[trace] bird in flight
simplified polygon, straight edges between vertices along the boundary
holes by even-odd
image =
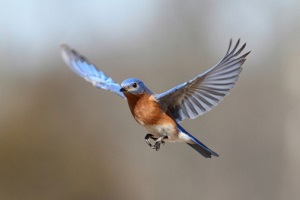
[[[242,55],[241,54],[245,47],[246,43],[239,47],[240,40],[232,47],[232,40],[230,40],[228,49],[222,60],[217,64],[203,73],[188,81],[160,94],[154,93],[140,80],[136,78],[130,78],[123,81],[121,85],[117,83],[111,78],[75,50],[64,44],[61,45],[61,50],[62,56],[66,64],[78,75],[98,88],[104,89],[115,93],[127,101],[131,112],[135,120],[146,129],[148,133],[145,137],[145,141],[152,149],[159,150],[162,144],[166,142],[184,142],[194,149],[206,158],[211,158],[212,155],[218,157],[219,155],[205,145],[178,124],[185,119],[193,119],[207,112],[217,105],[230,91],[235,85],[247,56],[250,51]]]

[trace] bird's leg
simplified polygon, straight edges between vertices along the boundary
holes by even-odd
[[[156,150],[157,152],[160,148],[160,145],[163,144],[164,145],[165,144],[164,139],[168,139],[168,136],[164,136],[162,137],[161,137],[155,140],[155,143],[151,148]]]
[[[153,147],[152,143],[151,145],[151,140],[150,139],[154,140],[155,141],[158,139],[156,138],[151,134],[148,133],[145,137],[145,141],[152,149]]]

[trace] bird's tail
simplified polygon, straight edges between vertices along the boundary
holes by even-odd
[[[187,142],[188,145],[194,149],[199,153],[206,158],[211,158],[212,155],[218,157],[219,157],[219,155],[210,149],[205,145],[193,136],[190,134],[177,123],[177,125],[179,132],[184,134],[188,136],[189,138],[193,143],[189,143]]]

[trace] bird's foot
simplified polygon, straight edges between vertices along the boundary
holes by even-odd
[[[155,141],[158,139],[156,138],[151,134],[148,133],[145,137],[145,141],[152,149],[154,145],[151,143],[151,140]]]
[[[164,139],[168,139],[168,137],[166,136],[161,137],[157,138],[156,138],[151,134],[147,134],[145,137],[145,141],[151,148],[156,150],[157,152],[160,148],[162,143],[163,146],[165,143]],[[154,142],[154,144],[150,143],[152,142],[151,140],[155,141]]]
[[[161,137],[157,139],[156,139],[154,144],[151,148],[156,150],[157,152],[160,148],[161,144],[165,145],[163,144],[165,144],[164,138],[165,139],[169,138],[166,136],[162,136],[164,137]]]

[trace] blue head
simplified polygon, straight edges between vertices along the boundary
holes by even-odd
[[[151,94],[153,93],[145,86],[145,85],[141,80],[134,78],[130,78],[128,79],[127,79],[122,82],[120,91],[123,92],[128,92],[132,94],[141,94],[145,92]]]

